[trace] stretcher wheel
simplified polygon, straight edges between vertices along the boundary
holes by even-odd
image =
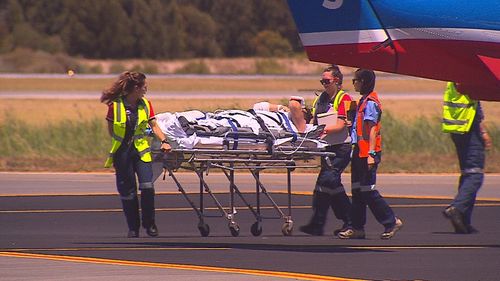
[[[208,224],[200,222],[198,225],[198,228],[200,232],[201,236],[206,237],[208,236],[210,232],[210,228]]]
[[[292,235],[293,227],[293,223],[289,222],[285,222],[282,227],[282,232],[284,236],[290,236]]]
[[[256,223],[252,224],[251,229],[250,229],[253,236],[260,236],[262,233],[262,228],[259,222],[254,222]]]
[[[234,222],[230,222],[228,226],[232,236],[235,237],[239,236],[240,228],[238,224]]]

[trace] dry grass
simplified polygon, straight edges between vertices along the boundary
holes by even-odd
[[[64,119],[75,120],[90,120],[94,118],[104,118],[107,111],[106,105],[99,103],[96,96],[96,100],[36,100],[32,99],[26,100],[7,99],[0,103],[0,124],[4,121],[7,113],[33,126],[57,123]],[[236,108],[245,109],[251,108],[252,105],[260,100],[254,99],[238,99],[226,100],[222,99],[212,100],[208,99],[182,100],[161,100],[152,100],[154,108],[156,113],[165,112],[175,112],[193,109],[205,111],[213,111],[217,109],[232,109]],[[441,115],[441,101],[435,100],[418,100],[418,107],[413,100],[388,100],[383,102],[384,109],[391,113],[394,117],[403,120],[407,119],[410,120],[422,116],[429,117],[433,116],[438,117]],[[496,102],[484,102],[483,105],[487,122],[493,125],[500,126],[500,108]],[[280,100],[269,100],[272,102],[280,103]]]
[[[154,77],[148,78],[148,86],[150,91],[298,91],[306,89],[321,89],[318,79],[288,78],[263,78],[258,80],[245,78],[227,79],[205,78],[158,78]],[[74,91],[96,91],[97,94],[111,85],[115,78],[89,78],[81,79],[69,77],[65,78],[0,78],[0,91],[28,91],[32,92],[55,91],[61,92]],[[382,93],[389,92],[441,92],[445,87],[444,82],[424,79],[408,78],[401,77],[400,79],[380,79],[377,83],[377,90]],[[352,87],[346,76],[345,88],[352,91]]]

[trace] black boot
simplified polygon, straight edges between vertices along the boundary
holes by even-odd
[[[128,237],[129,236],[138,237],[138,236],[140,225],[139,208],[138,199],[136,195],[133,199],[127,200],[122,199],[121,202],[122,202],[122,206],[126,219],[129,231]],[[134,235],[132,235],[131,231],[132,233],[133,231]]]
[[[342,220],[343,224],[341,228],[334,231],[334,236],[337,236],[338,233],[352,227],[351,210],[351,203],[348,197],[345,192],[343,192],[331,196],[331,207],[337,219]]]
[[[330,195],[326,193],[314,191],[313,196],[313,205],[312,203],[313,211],[313,215],[310,221],[307,225],[302,226],[298,229],[302,232],[315,236],[319,236],[323,235],[323,230],[326,219],[327,214],[330,204]]]
[[[152,237],[158,236],[158,230],[155,224],[155,204],[154,200],[155,190],[152,188],[148,189],[141,190],[141,200],[142,220],[142,224],[145,229],[147,234]]]

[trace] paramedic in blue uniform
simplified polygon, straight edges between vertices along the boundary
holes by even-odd
[[[144,96],[147,90],[146,76],[142,73],[126,71],[122,73],[109,89],[104,90],[100,100],[108,106],[107,120],[108,124],[108,131],[112,139],[112,146],[105,167],[114,166],[116,173],[116,183],[129,230],[128,238],[138,237],[141,224],[141,218],[139,210],[139,201],[137,191],[137,181],[141,192],[140,203],[142,214],[142,224],[148,236],[155,237],[159,235],[155,220],[155,211],[154,200],[155,192],[153,184],[152,157],[148,137],[149,128],[161,141],[161,150],[167,152],[171,150],[166,138],[156,122],[153,108],[150,102]]]
[[[480,102],[470,98],[458,83],[448,82],[444,96],[442,130],[446,133],[450,133],[457,152],[461,174],[459,181],[458,192],[451,204],[443,212],[444,216],[450,220],[456,233],[463,234],[470,234],[478,232],[471,224],[472,215],[477,193],[483,182],[484,176],[485,154],[485,148],[489,148],[492,144],[491,139],[483,125],[484,116]]]
[[[299,230],[308,234],[318,236],[323,235],[327,214],[330,207],[331,207],[337,219],[343,220],[343,226],[332,233],[336,236],[339,232],[351,227],[351,223],[350,212],[351,204],[341,180],[341,174],[348,165],[350,161],[351,146],[348,125],[346,103],[352,101],[350,97],[342,88],[343,76],[338,66],[334,65],[324,70],[320,81],[324,88],[323,92],[313,103],[312,111],[313,115],[314,125],[318,125],[318,114],[334,111],[338,113],[336,122],[332,124],[326,124],[324,131],[324,135],[337,134],[345,133],[345,138],[338,143],[328,146],[327,151],[333,152],[337,155],[332,159],[321,158],[321,169],[317,178],[313,194],[312,206],[313,212],[312,216],[308,224],[301,226]]]
[[[360,93],[361,97],[357,105],[355,118],[353,123],[352,132],[352,138],[353,148],[351,164],[352,214],[352,228],[347,229],[338,233],[338,237],[344,239],[365,239],[365,234],[364,227],[366,223],[366,207],[368,206],[378,222],[384,226],[384,231],[379,238],[384,239],[391,239],[395,234],[403,225],[402,220],[396,217],[392,209],[376,189],[376,173],[378,165],[381,160],[382,149],[381,138],[381,122],[382,108],[377,94],[374,90],[375,84],[375,74],[372,70],[362,69],[358,69],[354,74],[353,83],[355,91]]]

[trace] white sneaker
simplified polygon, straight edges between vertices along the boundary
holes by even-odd
[[[391,239],[395,234],[398,231],[403,227],[403,223],[402,220],[396,217],[396,220],[395,225],[390,228],[386,229],[381,235],[381,239]]]

